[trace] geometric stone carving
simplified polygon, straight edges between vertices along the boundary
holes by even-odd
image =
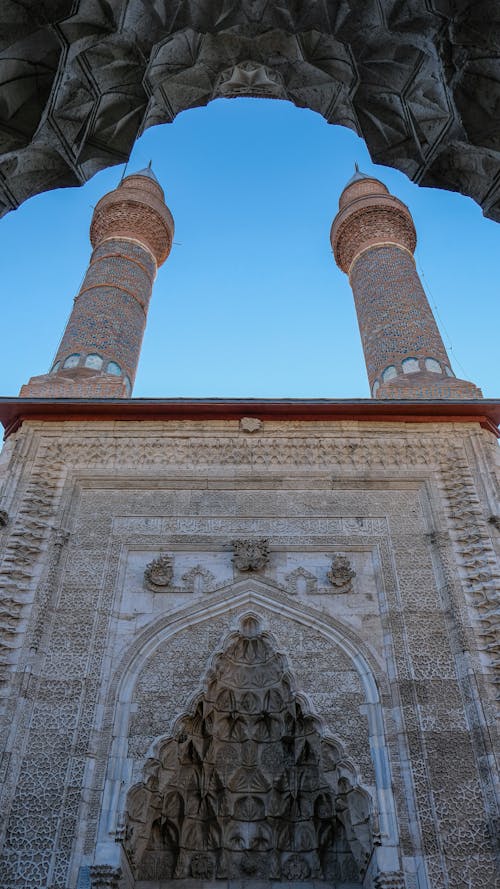
[[[246,61],[224,71],[220,75],[214,91],[216,95],[227,98],[236,97],[242,95],[250,95],[268,98],[286,98],[286,93],[284,89],[282,80],[278,74],[265,65],[250,61]]]
[[[330,570],[326,573],[329,581],[335,588],[337,593],[347,593],[351,591],[352,587],[352,580],[356,575],[349,560],[345,555],[338,554],[333,556]]]
[[[183,110],[205,105],[216,97],[237,95],[278,97],[320,113],[328,122],[350,127],[365,140],[373,161],[396,167],[421,185],[451,189],[472,196],[492,218],[500,218],[500,135],[495,124],[500,88],[496,67],[500,42],[497,29],[488,26],[496,4],[479,0],[473,4],[440,4],[417,0],[404,4],[365,0],[361,28],[357,3],[345,1],[340,11],[326,3],[210,2],[143,3],[138,0],[115,0],[111,3],[74,4],[44,0],[42,17],[29,16],[26,3],[4,3],[3,17],[9,24],[1,50],[5,71],[0,77],[3,99],[0,115],[0,214],[19,205],[24,199],[49,188],[80,185],[106,166],[126,162],[139,133],[153,125],[172,121]]]
[[[120,868],[116,868],[108,865],[94,865],[90,867],[90,885],[91,889],[119,889],[120,880],[122,876],[122,872]]]
[[[239,539],[231,541],[231,545],[233,549],[233,563],[238,570],[243,572],[250,571],[257,571],[263,569],[269,561],[269,542],[267,538],[259,538],[255,539]]]
[[[203,569],[202,565],[198,564],[192,568],[180,578],[185,589],[196,594],[205,592],[209,592],[215,589],[216,579],[214,575],[210,571]]]
[[[375,877],[374,884],[375,889],[405,889],[406,884],[403,873],[399,871],[398,872],[386,873],[380,873]]]
[[[144,580],[147,587],[156,591],[163,591],[171,585],[173,578],[173,561],[171,557],[163,555],[148,564],[144,572]]]
[[[124,847],[137,880],[195,879],[199,880],[236,879],[304,881],[316,879],[349,881],[360,886],[372,848],[370,797],[356,785],[355,770],[344,758],[335,742],[325,738],[319,721],[295,689],[294,681],[285,659],[254,614],[246,614],[212,662],[202,689],[186,714],[177,720],[172,736],[158,740],[153,757],[146,762],[142,783],[131,788],[127,798],[127,827]]]
[[[300,566],[285,576],[285,581],[289,593],[296,594],[314,594],[317,590],[317,580],[316,576],[301,566]]]

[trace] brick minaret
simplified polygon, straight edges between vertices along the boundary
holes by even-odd
[[[173,219],[164,201],[164,192],[149,166],[144,170],[126,177],[116,189],[108,193],[98,202],[93,215],[90,232],[93,251],[88,269],[74,305],[50,373],[32,378],[19,394],[24,397],[62,397],[66,398],[93,397],[129,397],[136,373],[154,279],[158,268],[169,257],[174,229]]]
[[[356,172],[341,194],[338,213],[331,228],[331,241],[337,265],[348,275],[353,292],[372,397],[391,399],[465,399],[483,397],[481,392],[473,383],[455,378],[447,353],[416,269],[413,255],[416,244],[416,232],[410,212],[379,180],[365,175],[356,168]]]

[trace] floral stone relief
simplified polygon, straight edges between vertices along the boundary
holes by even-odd
[[[327,574],[327,578],[331,585],[335,587],[337,592],[341,592],[346,593],[351,591],[352,587],[352,581],[356,574],[348,558],[344,555],[339,554],[332,557],[331,568]]]
[[[244,572],[261,570],[268,564],[270,551],[269,546],[269,542],[267,538],[257,538],[255,539],[236,539],[231,542],[233,550],[233,563],[237,570]]]
[[[173,578],[173,562],[172,558],[166,555],[162,555],[148,564],[144,572],[144,579],[147,586],[152,589],[162,591],[171,586]]]

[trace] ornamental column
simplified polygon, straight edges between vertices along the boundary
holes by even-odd
[[[356,172],[342,192],[339,202],[339,211],[332,224],[331,243],[337,265],[348,275],[353,292],[372,397],[387,399],[459,399],[482,398],[482,393],[473,383],[456,378],[415,266],[414,256],[416,233],[412,218],[407,206],[391,194],[382,182],[359,171],[356,166]]]
[[[19,393],[23,397],[105,398],[130,396],[135,379],[153,284],[157,270],[170,254],[174,230],[173,218],[165,203],[163,191],[152,170],[148,168],[125,178],[116,189],[104,195],[95,207],[90,232],[93,251],[88,269],[74,305],[52,367],[48,374],[31,378]]]

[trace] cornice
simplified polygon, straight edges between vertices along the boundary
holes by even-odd
[[[9,398],[0,398],[0,418],[5,430],[5,439],[26,421],[59,422],[68,421],[87,422],[110,421],[132,422],[141,421],[179,421],[240,420],[247,417],[276,421],[332,422],[349,421],[372,423],[476,423],[500,438],[500,399],[461,400],[442,400],[318,399],[301,400],[297,399],[76,399]]]

